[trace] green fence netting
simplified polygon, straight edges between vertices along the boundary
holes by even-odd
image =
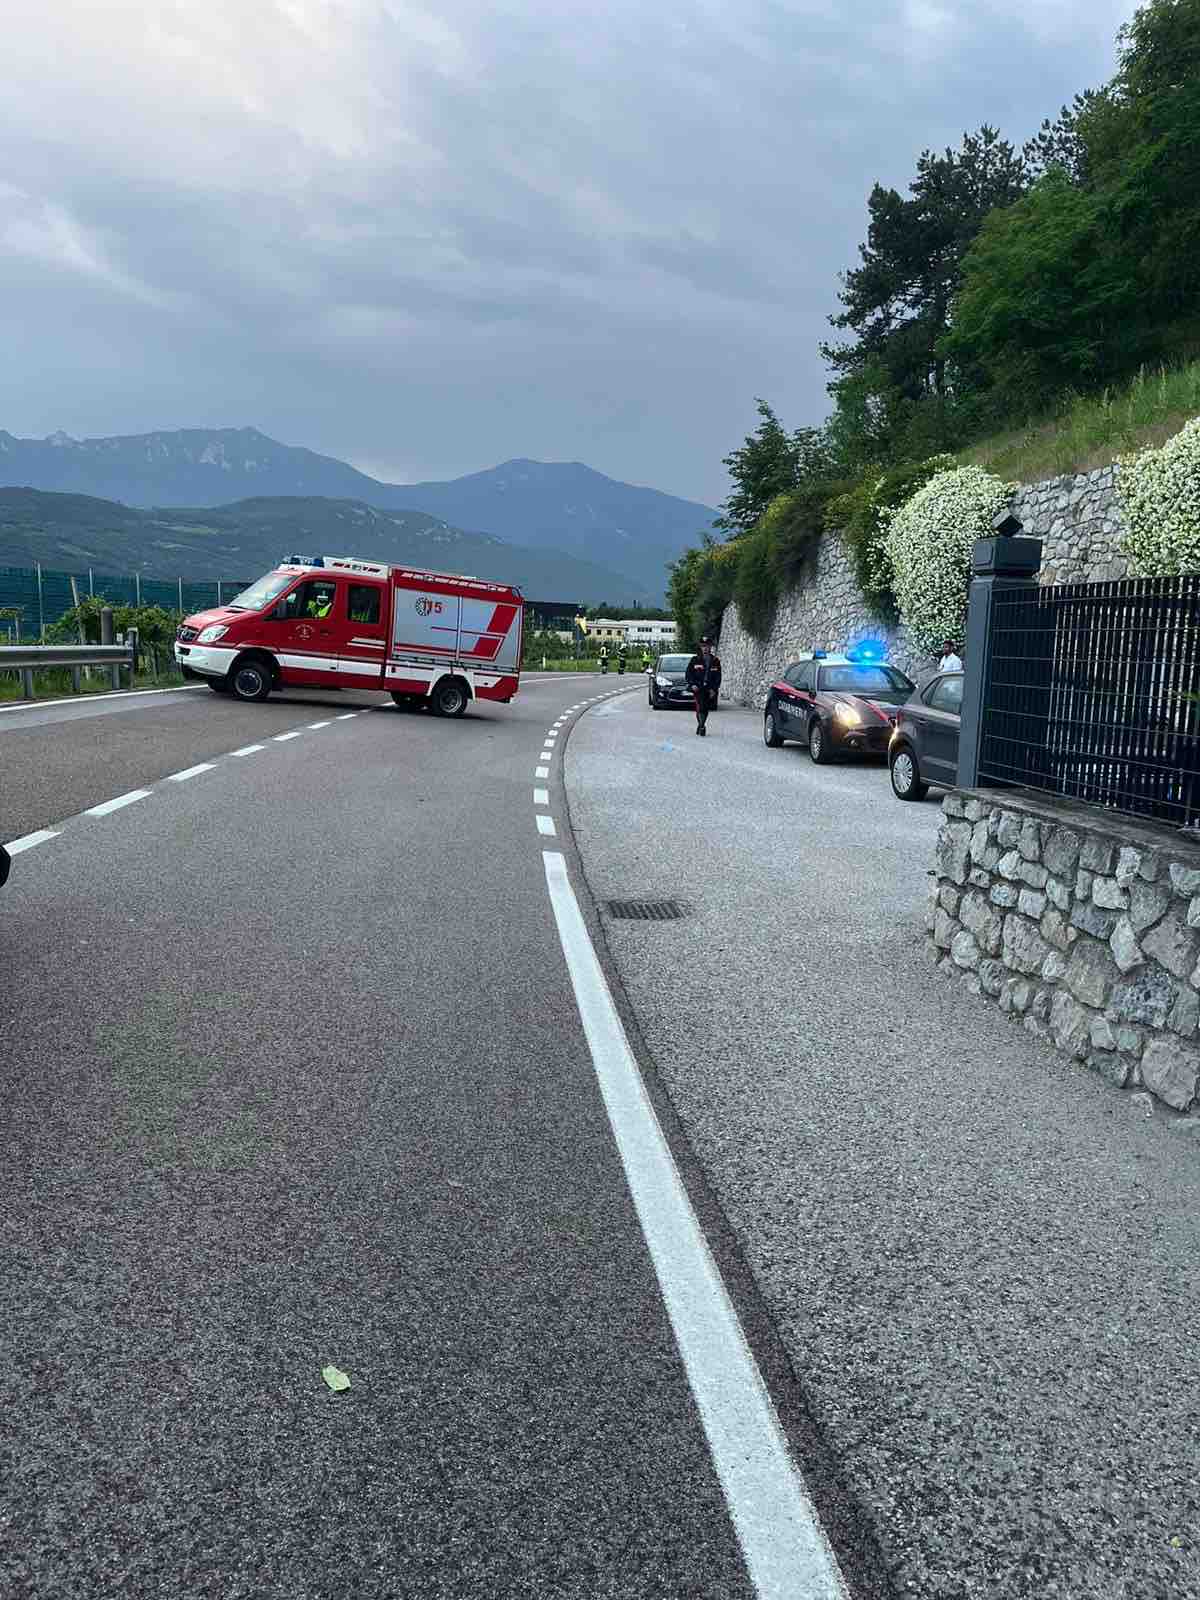
[[[130,575],[113,575],[91,571],[75,572],[0,566],[0,641],[37,638],[75,605],[71,582],[73,576],[81,600],[92,595],[116,605],[154,605],[185,615],[219,605],[248,585],[244,578],[200,581],[181,579],[151,579]]]

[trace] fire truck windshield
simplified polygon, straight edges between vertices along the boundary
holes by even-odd
[[[295,575],[268,573],[264,577],[235,596],[227,605],[231,609],[262,610],[281,594],[294,580]]]

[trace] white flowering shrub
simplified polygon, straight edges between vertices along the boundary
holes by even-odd
[[[1126,528],[1121,543],[1136,576],[1163,576],[1200,570],[1200,418],[1194,418],[1159,449],[1148,449],[1120,460],[1116,486]]]
[[[973,545],[977,539],[993,536],[992,518],[1007,502],[1014,488],[976,465],[940,471],[896,509],[884,514],[888,521],[883,543],[891,570],[893,590],[901,618],[924,650],[935,651],[945,639],[960,641],[964,635]]]

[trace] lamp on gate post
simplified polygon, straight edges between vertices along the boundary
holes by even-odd
[[[973,551],[965,646],[965,666],[956,785],[963,789],[977,786],[982,748],[983,718],[990,678],[996,593],[1016,588],[1037,589],[1043,546],[1041,540],[1022,536],[1022,523],[1006,507],[993,518],[994,537],[976,540]]]

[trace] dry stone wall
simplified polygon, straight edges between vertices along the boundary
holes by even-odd
[[[888,646],[889,658],[919,681],[934,669],[935,661],[918,648],[905,628],[887,629],[873,616],[859,591],[845,546],[836,531],[822,536],[801,583],[780,598],[768,640],[759,641],[742,628],[735,605],[728,606],[721,627],[720,648],[724,677],[723,696],[743,705],[761,706],[770,683],[796,654],[816,648],[838,651],[864,637],[882,639]],[[1042,583],[1094,581],[1128,576],[1128,565],[1118,548],[1123,529],[1115,488],[1118,467],[1109,466],[1087,474],[1069,475],[1022,487],[1013,498],[1012,506],[1029,536],[1044,540]]]
[[[1013,497],[1012,509],[1023,525],[1025,534],[1042,540],[1044,547],[1040,581],[1044,584],[1100,581],[1128,577],[1130,566],[1118,547],[1124,528],[1115,486],[1119,467],[1112,465],[1086,474],[1068,475],[1021,487]]]
[[[889,659],[913,676],[935,665],[915,644],[905,628],[887,629],[873,616],[858,588],[845,546],[838,535],[829,532],[820,539],[803,582],[780,597],[768,639],[761,642],[742,627],[734,604],[727,608],[722,622],[719,647],[723,672],[723,696],[743,705],[762,706],[768,686],[797,654],[815,649],[840,650],[864,637],[885,641]]]
[[[1032,1033],[1103,1075],[1110,1083],[1149,1095],[1148,1108],[1176,1114],[1182,1131],[1200,1136],[1200,844],[1177,834],[1068,803],[988,790],[960,790],[945,796],[927,917],[929,946],[942,971],[962,977],[976,993],[990,997]]]

